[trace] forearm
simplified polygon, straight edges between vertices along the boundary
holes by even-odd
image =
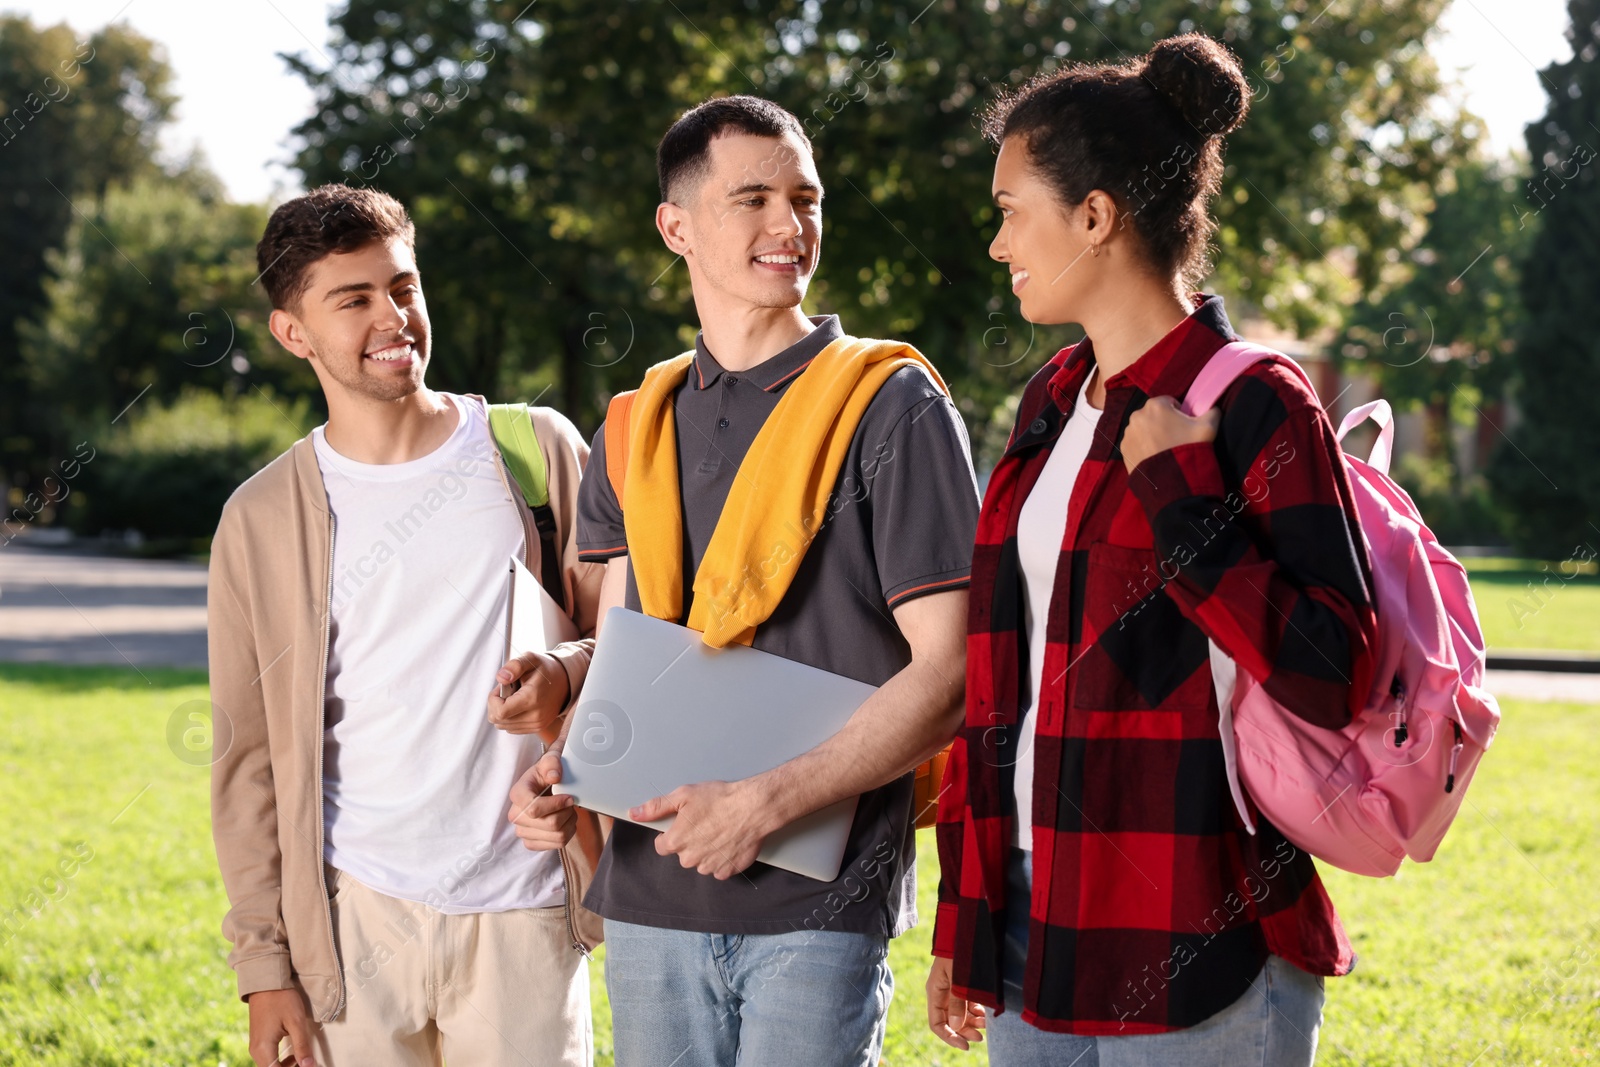
[[[838,733],[808,752],[750,780],[767,800],[767,807],[776,828],[837,801],[885,785],[918,766],[949,743],[962,722],[964,705],[964,657],[952,661],[915,660],[878,689],[856,712]]]

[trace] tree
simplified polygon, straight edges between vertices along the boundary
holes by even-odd
[[[52,415],[54,442],[101,437],[129,402],[168,403],[190,388],[229,394],[261,386],[289,393],[314,392],[317,384],[305,364],[282,351],[266,332],[266,313],[251,285],[257,273],[253,248],[267,218],[261,206],[228,204],[210,174],[192,169],[170,177],[111,186],[101,198],[81,197],[75,221],[59,250],[50,254],[45,310],[21,329],[21,352],[31,396]]]
[[[1350,369],[1372,373],[1396,410],[1419,409],[1424,416],[1425,438],[1422,454],[1403,457],[1395,470],[1439,536],[1451,543],[1482,543],[1503,537],[1482,473],[1460,468],[1452,437],[1453,428],[1496,419],[1513,363],[1514,338],[1522,308],[1518,284],[1530,233],[1519,182],[1526,169],[1524,163],[1473,157],[1447,171],[1426,219],[1422,240],[1382,270],[1379,289],[1353,307],[1340,340],[1334,346]]]
[[[1526,129],[1532,165],[1523,219],[1538,226],[1523,273],[1522,296],[1527,314],[1517,337],[1516,400],[1524,418],[1513,432],[1512,447],[1498,449],[1491,471],[1493,485],[1512,510],[1513,535],[1526,552],[1563,559],[1582,546],[1600,543],[1596,522],[1600,512],[1600,420],[1595,417],[1594,383],[1600,380],[1600,344],[1587,315],[1600,281],[1600,128],[1600,63],[1600,0],[1570,0],[1572,61],[1553,63],[1540,72],[1550,98],[1545,118]]]
[[[53,418],[34,396],[18,350],[20,324],[42,310],[50,272],[46,253],[62,244],[74,217],[74,197],[101,195],[112,183],[158,173],[154,158],[157,135],[176,101],[169,90],[170,70],[154,43],[122,26],[110,26],[80,41],[65,24],[38,30],[26,18],[0,16],[0,245],[6,252],[0,259],[0,482],[26,486],[49,467]]]
[[[329,70],[291,59],[317,93],[318,111],[299,127],[306,180],[370,183],[400,195],[418,216],[419,249],[440,334],[438,381],[495,392],[512,383],[559,383],[568,414],[592,427],[606,395],[690,340],[686,274],[663,250],[653,230],[655,141],[681,110],[714,93],[755,92],[789,106],[811,130],[828,194],[823,252],[812,305],[844,314],[854,333],[902,336],[924,348],[946,373],[974,430],[1068,334],[1028,328],[1007,302],[1004,270],[985,253],[996,221],[988,198],[993,159],[975,119],[993,93],[1066,59],[1114,59],[1144,51],[1156,38],[1199,27],[1235,47],[1256,88],[1255,115],[1230,142],[1217,283],[1304,329],[1333,319],[1365,279],[1375,278],[1389,250],[1413,244],[1434,183],[1465,142],[1456,123],[1430,117],[1439,77],[1422,44],[1445,0],[1327,6],[1284,0],[1195,4],[1168,0],[1064,6],[1032,0],[885,2],[630,2],[599,9],[577,0],[439,5],[423,0],[353,0],[334,18]],[[1324,262],[1332,248],[1348,248],[1351,268]]]

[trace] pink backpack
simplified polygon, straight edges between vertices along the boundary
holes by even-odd
[[[1393,441],[1392,412],[1381,398],[1352,410],[1338,427],[1338,440],[1370,416],[1380,425],[1378,440],[1366,462],[1340,452],[1353,489],[1372,568],[1379,639],[1373,689],[1351,723],[1339,731],[1312,726],[1275,701],[1212,642],[1211,663],[1222,715],[1221,730],[1233,797],[1247,828],[1256,831],[1240,790],[1241,784],[1259,809],[1293,844],[1338,867],[1361,875],[1393,876],[1403,859],[1430,861],[1457,812],[1476,767],[1493,738],[1501,715],[1495,698],[1481,688],[1485,661],[1484,643],[1464,567],[1439,545],[1408,495],[1387,476]],[[1232,342],[1213,356],[1186,394],[1183,410],[1192,415],[1209,410],[1237,377],[1255,363],[1271,359],[1291,368],[1312,387],[1300,365],[1278,352],[1243,342]]]

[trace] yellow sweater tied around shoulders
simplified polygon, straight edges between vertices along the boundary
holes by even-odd
[[[694,582],[688,626],[703,633],[704,642],[715,647],[752,643],[756,627],[771,616],[794,578],[809,543],[825,519],[830,497],[863,413],[885,381],[904,366],[920,366],[947,396],[949,390],[931,363],[914,348],[901,342],[847,337],[828,344],[790,384],[743,459]],[[628,548],[644,614],[675,622],[682,616],[683,525],[672,398],[693,365],[692,352],[650,367],[631,405],[624,516]]]

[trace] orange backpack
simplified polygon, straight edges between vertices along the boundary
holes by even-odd
[[[625,478],[631,438],[631,414],[636,391],[630,390],[614,396],[609,405],[605,424],[606,474],[615,494],[619,507],[623,507]],[[937,800],[941,793],[949,751],[948,746],[915,769],[913,804],[916,829],[932,828],[937,822]]]

